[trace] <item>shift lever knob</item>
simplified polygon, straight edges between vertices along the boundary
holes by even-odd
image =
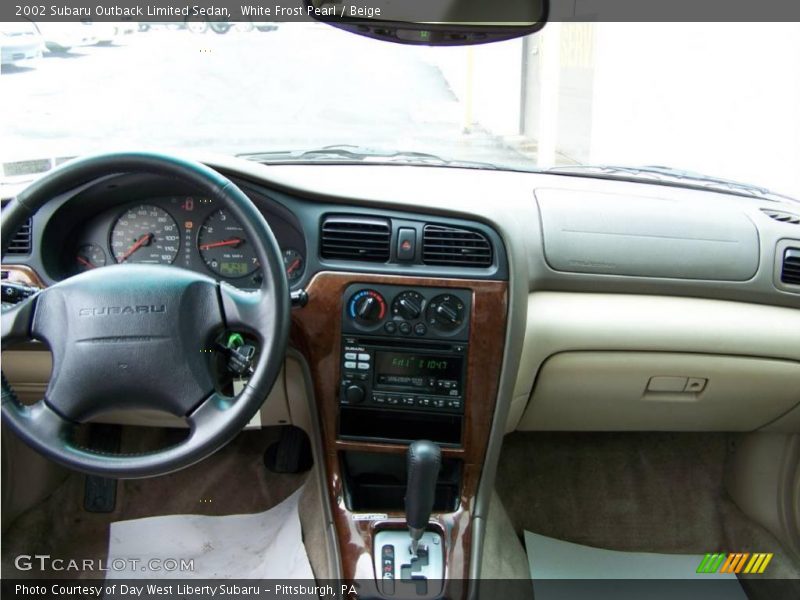
[[[407,464],[408,476],[405,504],[406,519],[412,541],[411,546],[412,554],[416,555],[418,543],[428,524],[432,510],[435,496],[436,485],[441,463],[441,453],[439,447],[432,442],[425,440],[414,441],[409,447]]]

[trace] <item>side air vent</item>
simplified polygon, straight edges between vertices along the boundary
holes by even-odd
[[[32,249],[32,225],[30,217],[19,229],[12,239],[6,251],[7,254],[19,255],[30,254]]]
[[[329,216],[324,219],[321,229],[321,257],[329,259],[352,260],[378,262],[387,262],[390,255],[391,227],[387,219],[370,218],[349,216]]]
[[[771,218],[777,221],[796,225],[800,225],[800,215],[798,215],[786,212],[769,209],[762,209],[762,212]]]
[[[424,226],[423,239],[423,263],[431,265],[440,265],[464,267],[489,267],[492,263],[492,248],[488,239],[482,234],[476,231],[429,224]]]
[[[787,248],[784,252],[781,274],[781,282],[792,285],[800,285],[800,248]]]

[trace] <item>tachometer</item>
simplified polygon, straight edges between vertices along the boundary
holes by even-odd
[[[202,225],[198,237],[198,248],[205,263],[213,272],[227,278],[237,278],[247,276],[257,269],[259,264],[253,248],[246,238],[244,230],[240,223],[224,209],[220,209],[213,212]]]
[[[163,209],[153,205],[143,204],[130,209],[119,217],[113,226],[111,234],[111,250],[116,263],[135,263],[168,264],[173,263],[179,251],[180,241],[178,226],[173,218]]]

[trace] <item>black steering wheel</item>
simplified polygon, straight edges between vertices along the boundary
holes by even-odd
[[[187,183],[223,206],[242,224],[263,270],[262,286],[257,291],[244,291],[204,275],[169,265],[117,265],[88,271],[57,283],[2,312],[2,344],[36,339],[45,342],[52,352],[53,369],[45,397],[32,406],[20,403],[4,375],[2,379],[2,420],[35,450],[66,466],[87,473],[118,478],[140,478],[168,473],[198,462],[230,441],[260,408],[271,389],[283,364],[289,328],[290,298],[279,247],[263,215],[237,186],[220,174],[202,164],[154,153],[117,153],[72,160],[32,184],[2,211],[2,254],[22,223],[56,195],[103,176],[121,173],[142,173],[164,176]],[[101,411],[110,409],[121,410],[155,409],[186,418],[191,430],[180,444],[150,453],[131,455],[101,453],[77,444],[73,434],[76,426]],[[260,348],[250,379],[235,399],[216,392],[207,349],[222,330],[245,332],[255,337]]]

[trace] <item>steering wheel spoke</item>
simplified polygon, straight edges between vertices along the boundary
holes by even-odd
[[[264,342],[263,325],[274,322],[274,308],[270,306],[268,299],[261,290],[250,291],[237,288],[225,282],[221,282],[219,287],[221,307],[225,322],[225,326],[230,330],[241,331],[246,331],[255,335],[260,342]]]
[[[17,304],[2,309],[2,344],[6,344],[32,340],[31,330],[36,309],[38,294],[28,298]]]

